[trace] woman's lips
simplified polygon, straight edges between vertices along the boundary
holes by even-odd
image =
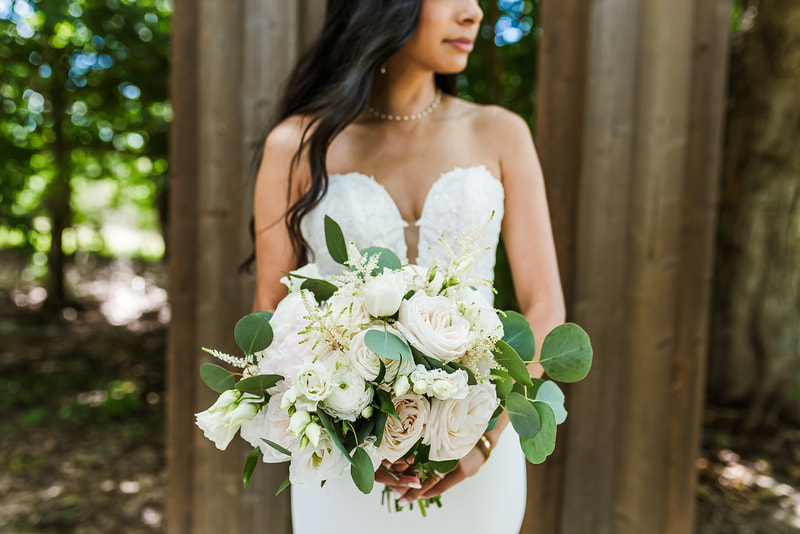
[[[470,40],[464,39],[456,39],[454,40],[445,40],[444,42],[451,45],[460,50],[464,52],[471,52],[474,46],[474,42]]]

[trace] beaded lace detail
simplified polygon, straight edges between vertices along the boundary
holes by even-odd
[[[418,253],[415,263],[426,267],[436,261],[445,269],[449,264],[448,256],[439,239],[444,236],[457,255],[461,252],[455,240],[459,235],[475,233],[491,216],[491,221],[479,240],[479,248],[487,249],[475,262],[472,269],[475,275],[493,281],[495,258],[504,208],[504,190],[502,185],[484,165],[465,168],[457,167],[441,175],[431,187],[425,200],[421,216],[414,224],[419,228]],[[331,258],[327,250],[324,233],[324,218],[326,214],[338,222],[346,238],[353,241],[357,247],[380,246],[393,250],[404,263],[408,262],[404,230],[410,224],[402,218],[395,202],[383,186],[372,177],[358,172],[330,175],[328,190],[320,203],[302,219],[301,231],[309,246],[309,261],[315,261],[325,277],[337,273],[343,268]],[[493,301],[491,293],[485,293],[486,297]]]

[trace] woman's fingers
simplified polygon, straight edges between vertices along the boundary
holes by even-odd
[[[417,489],[410,489],[399,501],[400,506],[405,506],[419,498],[430,490],[441,480],[441,476],[430,476],[421,483],[421,487]]]
[[[417,489],[422,488],[420,480],[417,476],[401,474],[390,473],[381,469],[377,469],[375,476],[375,480],[392,488],[404,489],[408,488]]]

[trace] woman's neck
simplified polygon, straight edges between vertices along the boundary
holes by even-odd
[[[386,66],[386,73],[377,75],[367,104],[382,113],[394,115],[411,115],[422,111],[429,107],[434,100],[436,95],[435,77],[433,71],[415,69],[408,65],[393,63]]]

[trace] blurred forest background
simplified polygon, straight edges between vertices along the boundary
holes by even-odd
[[[171,0],[86,0],[64,1],[0,0],[0,339],[0,532],[159,532],[163,530],[165,337],[169,321],[166,270],[169,179],[167,136],[172,113],[168,96]],[[773,1],[735,0],[731,16],[732,41],[725,160],[723,165],[706,422],[699,469],[697,533],[800,533],[800,219],[800,19],[800,5],[794,0]],[[539,0],[487,0],[480,39],[459,84],[462,98],[509,107],[535,125]],[[509,277],[500,275],[500,308],[513,303]],[[501,253],[497,269],[507,269]]]

